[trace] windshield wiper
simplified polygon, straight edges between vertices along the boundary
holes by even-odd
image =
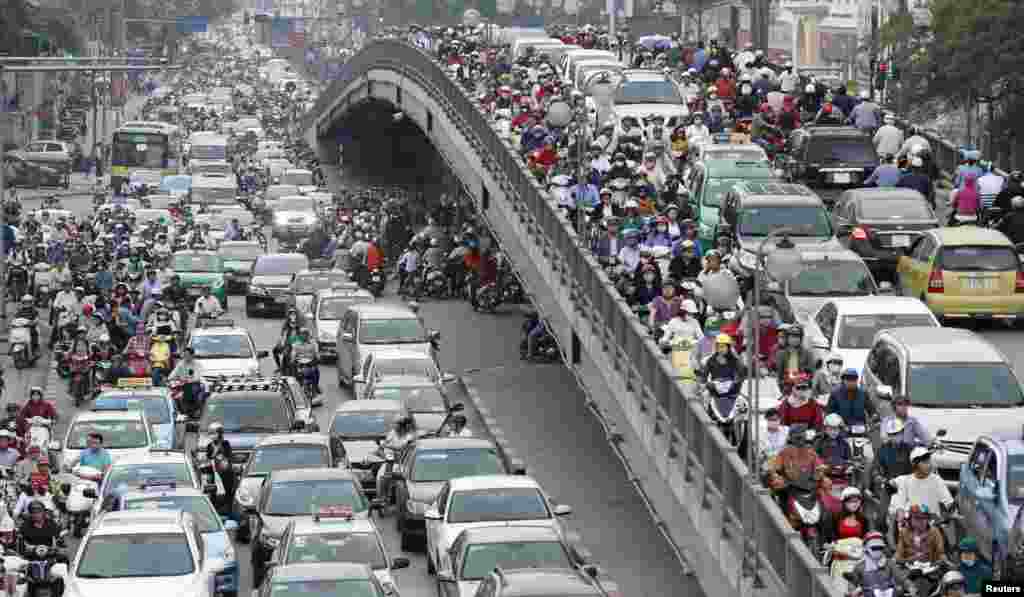
[[[270,426],[250,425],[243,425],[226,431],[235,433],[242,432],[275,432],[279,431],[279,428]]]

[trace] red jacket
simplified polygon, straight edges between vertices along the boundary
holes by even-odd
[[[497,260],[492,257],[485,257],[480,260],[479,278],[481,286],[494,283],[497,281]]]
[[[797,424],[803,424],[814,429],[821,429],[823,425],[823,409],[814,399],[810,399],[803,405],[799,407],[793,407],[786,399],[782,404],[779,409],[782,424],[786,426],[791,426]]]
[[[30,400],[25,405],[19,414],[18,421],[18,436],[24,436],[28,430],[28,420],[37,416],[54,420],[57,418],[57,412],[55,406],[51,403],[45,400],[40,400],[36,401]]]

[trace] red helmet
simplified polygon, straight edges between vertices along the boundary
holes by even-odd
[[[832,105],[828,103],[827,103],[822,106],[822,112],[826,114],[830,114],[832,111]]]
[[[86,303],[83,307],[83,313],[86,317],[90,317],[94,311],[94,306],[91,304]]]
[[[764,113],[768,113],[772,112],[772,109],[770,105],[766,103],[765,103],[760,106],[759,112]]]

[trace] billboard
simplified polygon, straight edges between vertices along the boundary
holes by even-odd
[[[253,12],[254,16],[273,16],[274,12],[274,0],[254,0],[254,5]]]

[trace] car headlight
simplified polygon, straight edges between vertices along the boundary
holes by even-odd
[[[753,270],[757,268],[757,257],[754,253],[747,251],[740,251],[739,254],[739,262],[744,268]]]
[[[276,548],[279,544],[281,540],[277,537],[270,536],[265,530],[260,533],[260,541],[265,545],[271,548]]]
[[[427,505],[424,503],[415,501],[409,498],[406,503],[406,507],[408,512],[412,514],[422,516],[426,509]]]
[[[239,503],[243,506],[250,507],[255,504],[255,500],[253,495],[249,491],[245,489],[241,489],[236,492],[236,498]]]

